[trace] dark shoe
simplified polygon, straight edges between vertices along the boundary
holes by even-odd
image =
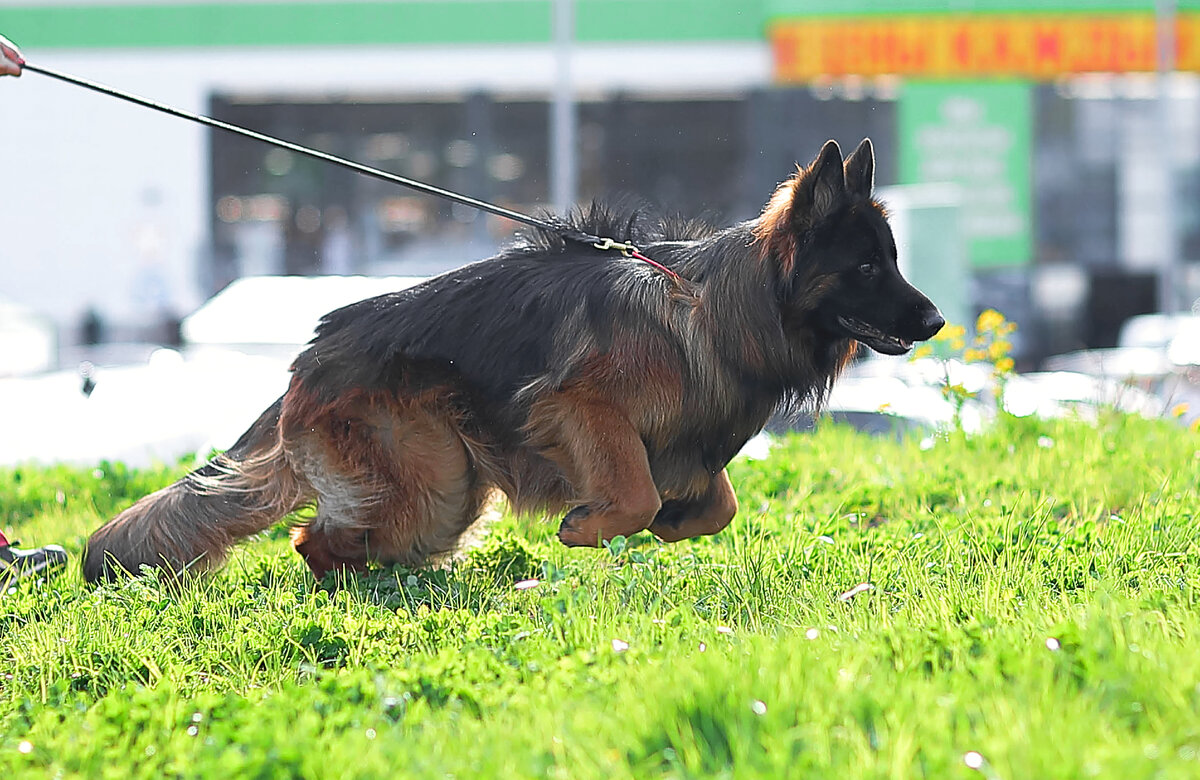
[[[16,549],[14,544],[0,545],[0,587],[6,587],[20,579],[42,575],[49,575],[64,567],[68,560],[66,552],[61,546],[53,544],[27,550]]]

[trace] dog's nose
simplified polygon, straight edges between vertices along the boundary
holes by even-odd
[[[922,322],[922,327],[926,335],[923,336],[923,340],[931,338],[939,332],[945,324],[945,320],[937,309],[933,309],[924,315]]]

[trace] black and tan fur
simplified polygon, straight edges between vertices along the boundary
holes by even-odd
[[[668,542],[717,532],[731,521],[738,506],[724,467],[782,401],[819,402],[860,342],[894,354],[935,333],[943,322],[932,302],[901,278],[885,212],[872,198],[873,152],[867,140],[844,163],[836,143],[828,142],[813,163],[781,185],[759,218],[723,230],[661,222],[595,208],[571,222],[579,230],[636,244],[680,277],[679,281],[640,261],[535,234],[496,257],[449,272],[411,289],[355,303],[325,316],[311,345],[294,362],[289,390],[226,453],[182,480],[137,502],[90,537],[83,570],[90,581],[149,565],[176,570],[217,567],[235,541],[262,530],[297,508],[315,505],[315,518],[294,530],[294,544],[315,574],[377,562],[417,564],[452,548],[497,488],[521,512],[565,513],[558,536],[568,545],[588,545],[647,529]]]

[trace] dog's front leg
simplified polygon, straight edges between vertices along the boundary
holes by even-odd
[[[728,525],[737,512],[738,503],[726,470],[722,469],[712,480],[708,490],[702,497],[695,499],[673,499],[665,502],[649,527],[650,531],[664,541],[673,542],[698,536],[715,534]]]
[[[580,503],[563,518],[558,535],[563,543],[570,546],[596,546],[619,535],[627,536],[648,528],[661,507],[661,499],[651,475],[647,453],[640,436],[623,411],[603,398],[581,391],[565,391],[539,405],[533,425],[543,444],[543,452],[560,466],[575,488]]]

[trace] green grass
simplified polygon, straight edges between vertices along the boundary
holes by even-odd
[[[93,590],[73,571],[44,585],[24,584],[0,599],[0,775],[127,777],[899,777],[1180,777],[1200,775],[1200,437],[1169,424],[1114,416],[1096,425],[1007,419],[985,436],[940,438],[931,446],[866,438],[834,426],[788,440],[765,462],[738,462],[731,468],[743,509],[730,529],[712,538],[667,547],[642,534],[599,551],[564,550],[553,539],[554,524],[502,519],[483,545],[450,570],[381,570],[344,583],[312,581],[280,529],[240,549],[222,573],[181,593],[152,578]],[[89,531],[114,510],[182,469],[139,472],[106,465],[98,469],[0,470],[0,528],[30,543],[60,541],[76,554]],[[533,575],[541,584],[519,591],[513,583]]]

